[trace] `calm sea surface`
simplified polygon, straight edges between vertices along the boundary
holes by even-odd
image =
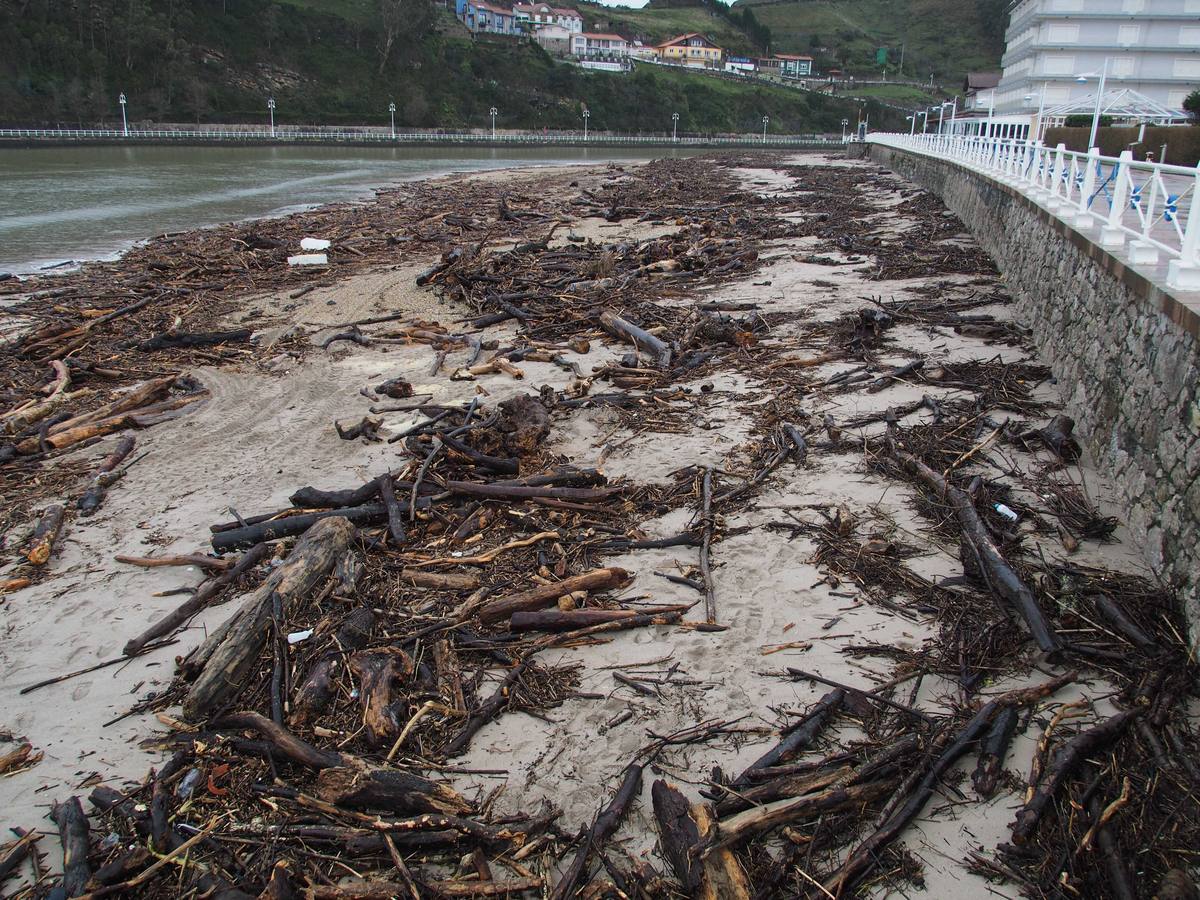
[[[369,197],[374,187],[447,173],[511,167],[574,164],[655,158],[688,151],[560,148],[386,148],[336,147],[85,147],[14,149],[0,148],[0,272],[30,273],[62,262],[109,258],[138,241],[168,232],[296,211],[319,204]]]

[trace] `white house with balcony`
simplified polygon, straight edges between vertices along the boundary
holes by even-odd
[[[518,25],[527,31],[534,31],[543,26],[554,25],[564,28],[571,34],[578,34],[583,32],[583,18],[576,10],[565,8],[557,8],[541,3],[517,4],[513,6],[513,13]]]
[[[1011,6],[1002,78],[995,89],[995,117],[1000,120],[1035,117],[1040,106],[1063,109],[1090,99],[1094,105],[1101,72],[1106,74],[1103,100],[1122,91],[1126,97],[1140,95],[1152,102],[1147,107],[1179,111],[1186,96],[1200,86],[1200,0],[1016,0]]]
[[[620,35],[608,33],[584,33],[573,35],[571,39],[571,54],[578,57],[590,59],[611,59],[628,57],[630,53],[629,42]]]

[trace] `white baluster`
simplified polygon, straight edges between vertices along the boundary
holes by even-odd
[[[1168,265],[1167,286],[1171,289],[1185,291],[1200,291],[1200,165],[1197,165],[1191,196],[1192,198],[1182,242],[1180,259],[1171,261]]]
[[[1148,240],[1155,221],[1156,203],[1161,187],[1165,206],[1165,190],[1159,169],[1152,169],[1148,181],[1150,190],[1147,198],[1144,184],[1139,199],[1139,210],[1141,217],[1141,238],[1131,242],[1129,249],[1129,258],[1131,263],[1137,265],[1156,265],[1159,260],[1159,249]]]
[[[1076,228],[1083,229],[1092,227],[1095,223],[1095,216],[1091,209],[1092,199],[1095,189],[1099,159],[1099,150],[1096,146],[1088,150],[1083,183],[1080,190],[1080,197],[1079,210],[1075,216],[1074,223]]]
[[[1055,149],[1053,166],[1050,173],[1049,195],[1044,204],[1047,210],[1051,212],[1057,212],[1062,206],[1062,181],[1063,167],[1066,149],[1064,143],[1059,143]]]
[[[1128,204],[1131,184],[1130,175],[1131,151],[1126,150],[1122,152],[1117,165],[1116,177],[1112,195],[1112,201],[1106,224],[1101,230],[1099,241],[1100,246],[1111,249],[1121,248],[1125,244],[1126,234],[1120,226]]]

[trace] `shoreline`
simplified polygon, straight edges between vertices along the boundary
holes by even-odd
[[[37,276],[52,276],[77,271],[81,264],[116,262],[133,248],[164,236],[231,226],[311,212],[323,207],[346,203],[371,202],[378,192],[390,190],[409,183],[452,177],[469,177],[477,172],[552,169],[564,166],[603,165],[610,161],[631,164],[641,161],[640,157],[614,151],[610,153],[602,148],[598,151],[606,155],[604,159],[553,160],[541,161],[502,160],[502,165],[490,166],[482,156],[477,167],[460,167],[464,160],[446,159],[446,168],[428,172],[390,175],[380,172],[380,177],[363,183],[347,184],[341,197],[300,204],[289,201],[268,210],[228,219],[224,218],[206,222],[202,221],[183,228],[173,228],[134,238],[124,238],[107,250],[73,254],[70,258],[42,257],[0,264],[0,270],[24,279]],[[688,156],[705,151],[690,151],[682,148],[670,156]],[[168,207],[159,214],[160,218],[169,219],[174,212]],[[518,148],[535,151],[541,148]]]
[[[342,205],[134,249],[107,290],[148,270],[175,292],[80,347],[81,363],[138,369],[116,387],[167,368],[194,374],[209,395],[180,416],[134,431],[142,454],[93,519],[74,519],[37,584],[3,596],[6,723],[47,757],[0,784],[15,824],[36,828],[42,805],[94,786],[150,790],[139,740],[184,759],[162,796],[177,798],[177,780],[190,766],[217,780],[190,805],[168,799],[175,827],[202,828],[214,812],[286,826],[300,809],[285,795],[249,800],[275,779],[310,793],[319,789],[314,771],[236,749],[249,733],[201,718],[182,728],[178,703],[190,688],[172,677],[171,662],[225,622],[271,567],[198,616],[180,645],[20,697],[17,686],[119,654],[119,646],[180,601],[154,593],[202,583],[196,568],[134,568],[112,557],[207,552],[207,525],[289,508],[299,486],[331,490],[371,484],[388,472],[410,485],[421,464],[439,491],[460,483],[499,487],[514,475],[487,466],[515,463],[519,479],[585,473],[581,496],[465,503],[446,496],[409,519],[398,544],[385,519],[368,524],[352,551],[363,572],[348,590],[331,580],[285,612],[297,684],[356,606],[373,609],[380,629],[364,653],[411,654],[413,673],[395,680],[396,725],[382,744],[367,740],[359,677],[339,674],[339,696],[322,719],[288,726],[316,746],[380,763],[394,743],[399,764],[439,782],[515,828],[550,803],[562,813],[555,830],[528,837],[546,852],[520,857],[532,880],[554,882],[632,760],[645,759],[646,775],[611,845],[613,868],[671,880],[671,864],[653,856],[658,836],[650,782],[668,778],[692,802],[752,764],[830,691],[787,670],[789,665],[859,689],[795,760],[801,766],[843,766],[839,751],[869,759],[899,733],[931,750],[988,699],[1067,671],[1030,653],[1028,640],[979,584],[962,585],[956,535],[878,455],[889,420],[908,445],[950,471],[966,453],[992,486],[1021,473],[997,498],[1021,511],[1005,552],[1133,579],[1143,570],[1116,523],[1113,544],[1064,536],[1043,496],[1047,472],[1066,472],[1108,516],[1110,489],[1085,459],[1059,469],[1049,454],[1000,440],[999,420],[1042,422],[1059,407],[1011,316],[1001,281],[976,245],[931,197],[868,164],[807,156],[741,157],[565,169],[521,180],[502,170],[401,186],[363,207]],[[918,870],[931,896],[1016,896],[1016,886],[991,885],[961,861],[1004,842],[1041,726],[1017,733],[999,791],[983,800],[965,785],[953,805],[930,804],[883,872],[898,889]],[[628,571],[633,585],[550,598],[552,612],[689,607],[675,618],[556,647],[459,611],[603,566]],[[811,891],[801,874],[831,875],[863,834],[847,811],[795,822],[775,843],[753,837],[735,862],[757,887]],[[150,353],[135,367],[128,345],[166,333],[178,317],[183,331],[255,329],[259,342]],[[1030,723],[1083,699],[1094,718],[1112,715],[1116,698],[1106,669],[1034,703]],[[468,738],[464,754],[444,754],[447,742],[532,652],[528,683]],[[290,242],[318,224],[336,228],[330,268],[318,274],[281,267]],[[598,327],[599,312],[613,309],[672,344],[669,369]],[[478,402],[479,457],[435,450],[449,429],[431,416]],[[543,404],[546,429],[526,447],[491,424],[509,402]],[[75,465],[38,499],[71,491],[111,443],[44,459],[42,473]],[[271,711],[271,653],[264,652],[229,710]],[[447,851],[403,851],[421,878],[437,878],[426,852],[454,868],[464,849],[456,839]],[[268,860],[246,860],[241,888],[256,891],[290,841],[281,835]],[[422,412],[377,390],[398,377],[435,405]],[[48,299],[87,323],[102,303],[61,295]],[[713,534],[708,568],[695,541],[636,546],[703,529]],[[394,861],[376,852],[354,865],[387,878]],[[155,709],[100,728],[154,690]],[[1042,598],[1061,628],[1082,628],[1067,606]],[[717,628],[707,628],[696,583],[713,591]],[[96,821],[138,843],[129,823],[110,815]],[[340,435],[373,419],[381,441]],[[867,702],[891,683],[900,711]],[[406,570],[453,575],[460,581],[418,583]],[[521,843],[497,853],[480,848],[498,872]],[[424,630],[442,623],[447,647],[424,643]],[[863,795],[863,826],[887,797]],[[712,514],[702,513],[705,475],[715,483]],[[218,871],[227,864],[198,847],[196,859]],[[106,383],[81,369],[81,387],[102,391]],[[328,821],[352,830],[362,823],[350,812]],[[276,567],[290,558],[287,541],[272,546]],[[905,706],[938,723],[927,734]],[[645,748],[700,727],[691,739]],[[205,257],[218,240],[237,249]],[[188,274],[195,258],[218,262]]]

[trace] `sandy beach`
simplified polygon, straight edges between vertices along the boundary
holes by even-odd
[[[886,696],[919,716],[853,703],[795,761],[852,751],[868,756],[923,715],[937,719],[925,742],[1000,693],[1042,683],[1079,665],[1040,655],[1009,611],[977,623],[996,636],[996,670],[917,666],[975,630],[917,591],[872,581],[871,571],[893,569],[942,598],[961,595],[965,617],[993,601],[964,575],[957,535],[931,518],[917,485],[882,465],[877,444],[890,425],[932,428],[956,404],[981,399],[962,468],[1005,483],[1016,521],[1001,542],[1021,557],[1148,578],[1109,499],[1111,490],[1086,457],[1068,462],[1009,440],[1005,420],[1040,426],[1062,409],[1048,372],[1022,380],[1012,406],[963,373],[1038,366],[1030,343],[1013,322],[1001,275],[984,271],[936,272],[941,256],[980,254],[972,238],[931,196],[868,164],[815,155],[677,161],[682,179],[708,173],[761,200],[775,224],[756,233],[756,256],[723,273],[698,269],[695,279],[647,270],[633,295],[602,295],[633,318],[645,296],[668,312],[705,308],[745,332],[742,343],[694,344],[708,354],[694,369],[630,376],[632,346],[589,324],[586,347],[567,348],[563,329],[512,319],[475,329],[479,314],[446,280],[416,286],[452,243],[414,240],[432,221],[402,199],[391,255],[340,253],[345,265],[286,274],[286,284],[228,289],[182,313],[181,331],[250,329],[254,337],[239,350],[185,358],[180,367],[208,393],[173,417],[136,431],[135,461],[91,518],[70,516],[47,565],[24,587],[1,595],[0,755],[28,742],[38,760],[0,778],[6,825],[48,832],[39,844],[52,871],[61,857],[50,807],[103,785],[126,792],[180,748],[177,663],[227,620],[262,577],[249,578],[151,653],[23,694],[28,685],[119,657],[128,642],[206,578],[200,566],[142,568],[114,558],[209,553],[210,525],[288,508],[296,488],[345,489],[422,462],[392,438],[429,420],[421,409],[394,410],[372,387],[400,378],[432,408],[486,407],[528,395],[554,398],[538,464],[600,470],[606,484],[655,493],[661,515],[641,498],[619,513],[498,504],[496,527],[453,552],[475,554],[554,524],[574,569],[571,543],[590,528],[648,541],[698,529],[698,486],[706,468],[730,492],[762,469],[781,397],[798,398],[785,417],[807,437],[806,457],[790,455],[714,514],[711,587],[719,630],[683,626],[705,619],[697,545],[606,551],[595,564],[627,570],[632,582],[601,596],[600,608],[692,606],[679,622],[639,628],[538,653],[546,672],[570,672],[576,684],[548,708],[505,711],[481,726],[464,753],[430,772],[496,821],[557,811],[556,832],[504,873],[553,880],[576,852],[569,840],[590,825],[636,757],[646,759],[641,786],[607,846],[615,869],[664,879],[644,895],[678,892],[661,848],[651,784],[665,778],[690,801],[753,764],[832,687],[787,673],[788,666],[870,693],[895,682]],[[857,889],[877,897],[923,887],[928,897],[1019,897],[1022,885],[967,863],[1007,842],[1043,728],[1056,711],[1079,700],[1085,725],[1113,716],[1118,685],[1097,668],[1023,710],[997,792],[983,799],[969,785],[976,753],[961,758],[896,844]],[[478,225],[458,239],[495,258],[552,230],[541,252],[588,253],[663,239],[732,240],[684,208],[658,216],[601,214],[598,197],[648,170],[640,164],[496,172],[424,182],[419,191],[469,196]],[[824,881],[871,827],[885,797],[832,815],[846,836],[818,850],[802,877],[813,816],[739,846],[737,858],[761,896],[824,896],[804,880]],[[8,483],[3,579],[25,574],[24,539],[45,503],[69,498],[120,437],[117,431],[88,447],[57,454]],[[555,358],[519,358],[520,379],[505,370],[463,375],[480,351],[454,344],[435,367],[435,348],[396,329],[434,326],[502,350],[544,340]],[[1101,516],[1118,520],[1106,541],[1064,534],[1039,487],[1050,474],[1079,487]],[[505,590],[560,577],[549,543],[494,570],[488,566],[439,567]],[[854,198],[853,241],[834,212],[823,231],[789,236],[787,225],[813,222],[804,205],[830,193],[826,177]],[[441,616],[467,598],[390,586],[369,562],[370,605],[400,595],[426,618]],[[827,353],[862,309],[892,311],[863,353]],[[366,753],[345,721],[357,717],[357,699],[339,695],[340,719],[304,739]],[[398,568],[450,551],[413,516],[426,544],[370,550]],[[615,391],[656,390],[663,398],[638,410],[563,400]],[[483,656],[461,663],[473,695],[487,698],[506,669]],[[935,302],[988,322],[949,328],[905,313]],[[213,793],[171,820],[198,829],[223,809],[219,781]],[[362,861],[338,868],[292,872],[295,887],[352,878]],[[310,215],[261,232],[291,242],[320,222]],[[342,439],[337,431],[371,416],[379,439]],[[910,275],[871,249],[909,245]],[[659,742],[703,723],[721,723],[701,740]],[[377,316],[392,321],[357,326],[363,340],[323,341]],[[643,325],[669,342],[681,336],[667,319]],[[92,841],[117,833],[112,818],[94,817]],[[428,698],[412,695],[398,715],[406,723]],[[38,324],[33,316],[7,325],[10,340]],[[612,876],[593,863],[593,897]],[[278,568],[292,547],[286,540],[268,551]],[[519,212],[511,222],[496,213],[500,197]],[[158,358],[134,368],[146,375],[166,368]],[[779,873],[778,894],[763,887],[773,866]],[[145,896],[169,896],[170,887],[146,884]],[[446,536],[459,524],[458,510],[446,513]],[[459,719],[427,713],[452,732]],[[425,865],[424,850],[412,850],[410,869]],[[303,784],[288,768],[275,783]],[[263,883],[233,884],[256,897]],[[445,878],[448,858],[429,863]]]

